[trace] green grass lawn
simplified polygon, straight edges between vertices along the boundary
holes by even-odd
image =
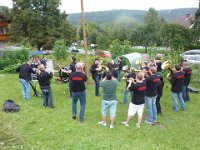
[[[191,102],[187,103],[187,112],[180,111],[176,113],[172,111],[172,102],[171,98],[170,85],[166,83],[164,90],[164,94],[161,100],[162,110],[162,115],[159,115],[159,121],[163,126],[152,126],[142,123],[141,128],[137,128],[135,125],[137,117],[135,117],[131,120],[129,128],[119,124],[126,119],[128,104],[124,105],[118,103],[115,127],[112,129],[97,124],[97,122],[101,120],[101,103],[102,97],[94,97],[94,85],[87,85],[87,103],[85,117],[85,123],[81,124],[78,120],[72,120],[71,115],[71,99],[68,92],[68,84],[55,84],[54,78],[52,81],[52,86],[55,109],[43,108],[41,98],[37,98],[32,96],[30,102],[22,99],[21,87],[18,81],[18,74],[5,74],[5,76],[0,76],[0,103],[2,106],[6,99],[13,99],[16,103],[20,105],[20,111],[17,113],[6,113],[0,110],[0,149],[4,150],[5,149],[46,150],[89,149],[137,149],[141,150],[145,149],[152,150],[195,150],[200,148],[200,108],[200,94],[191,94]],[[122,102],[123,94],[125,83],[121,82],[118,88],[117,93],[120,102]],[[31,90],[31,96],[33,93]]]

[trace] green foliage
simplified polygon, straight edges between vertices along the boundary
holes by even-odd
[[[162,45],[168,47],[169,47],[174,50],[183,50],[186,45],[188,45],[189,34],[190,31],[184,27],[180,25],[172,23],[168,23],[164,24],[161,28],[160,33],[160,38],[162,42]]]
[[[5,72],[14,73],[16,72],[16,68],[21,64],[14,64],[12,65],[8,65],[3,68],[4,73]]]
[[[54,51],[54,55],[56,59],[60,60],[61,59],[65,59],[67,54],[66,51],[66,45],[64,40],[59,40],[57,41],[56,41],[53,49]]]
[[[123,41],[123,42],[117,39],[116,41],[115,39],[109,47],[109,50],[112,54],[113,58],[116,58],[117,57],[131,52],[131,42],[127,40]]]
[[[67,45],[68,45],[74,40],[76,35],[75,33],[75,29],[66,19],[67,15],[65,12],[61,12],[59,8],[60,2],[60,0],[37,0],[33,1],[21,0],[13,0],[13,17],[11,27],[10,25],[11,40],[15,42],[20,42],[22,39],[27,38],[30,42],[31,45],[37,47],[39,50],[42,46],[45,49],[50,49],[52,48],[55,41],[60,39],[64,39]]]

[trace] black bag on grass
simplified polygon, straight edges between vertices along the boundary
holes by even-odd
[[[19,110],[19,106],[12,100],[8,99],[8,101],[7,99],[3,105],[3,110],[6,112],[18,112]]]

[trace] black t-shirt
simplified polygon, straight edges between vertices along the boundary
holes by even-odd
[[[119,66],[118,70],[121,71],[123,66],[122,65],[122,61],[118,61],[118,68]]]
[[[93,64],[91,67],[90,71],[92,75],[92,77],[96,76],[98,74],[96,70],[98,66],[98,64]]]
[[[171,91],[177,93],[182,92],[182,90],[184,82],[184,73],[182,72],[176,72],[173,76],[171,81],[172,87],[171,86]]]
[[[86,87],[85,86],[85,81],[87,81],[87,77],[84,73],[80,72],[76,72],[72,73],[70,77],[70,81],[72,92],[81,92],[85,91]]]
[[[72,71],[71,73],[76,71],[75,64],[76,66],[76,62],[72,62],[70,65],[69,69]]]
[[[146,86],[145,82],[141,82],[143,83],[137,83],[132,85],[129,89],[131,92],[132,90],[134,94],[133,94],[131,102],[136,105],[144,104],[145,102],[145,96]]]
[[[192,73],[192,69],[189,67],[187,68],[186,68],[182,71],[185,73],[184,76],[184,85],[187,86],[188,86],[191,78]]]
[[[162,72],[162,67],[161,69],[162,63],[163,62],[158,62],[157,64],[156,62],[157,68],[157,72]]]
[[[45,72],[41,72],[41,74],[37,74],[37,78],[39,82],[39,84],[42,90],[43,89],[51,87],[50,86],[50,80],[53,76],[52,73],[50,73],[43,71]]]
[[[150,75],[150,76],[146,78],[146,85],[147,87],[146,92],[146,96],[149,97],[153,97],[157,95],[157,89],[158,83],[160,80],[160,78],[155,75]]]
[[[136,74],[134,73],[129,73],[126,78],[127,78],[126,83],[126,87],[127,87],[129,83],[128,80],[130,78],[136,79],[134,78],[136,78]]]

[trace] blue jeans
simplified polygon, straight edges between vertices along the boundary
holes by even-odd
[[[124,94],[123,92],[124,95],[123,104],[126,104],[128,100],[128,96],[129,90],[128,91],[126,87],[124,90]],[[129,93],[131,93],[131,99],[133,95],[133,91]]]
[[[42,89],[42,93],[43,103],[44,106],[49,106],[50,108],[54,108],[52,96],[52,91],[50,86],[49,89]]]
[[[23,79],[19,79],[20,84],[21,82],[22,90],[23,98],[28,100],[29,98],[30,100],[30,85],[28,81]]]
[[[177,113],[178,109],[178,99],[179,99],[182,110],[185,110],[186,108],[184,100],[182,96],[182,92],[178,93],[176,93],[172,92],[172,97],[174,105],[174,109]]]
[[[79,117],[80,121],[84,121],[84,116],[86,104],[86,95],[85,91],[83,92],[72,92],[72,116],[76,116],[77,112],[77,102],[79,98],[80,101],[80,113]]]
[[[157,114],[156,101],[156,97],[158,96],[153,96],[155,97],[145,97],[147,109],[148,116],[147,119],[148,122],[153,122],[151,123],[156,122],[157,122]]]
[[[118,77],[117,78],[120,83],[121,81],[121,70],[118,70]]]
[[[99,94],[99,90],[100,82],[99,84],[100,80],[99,82],[100,78],[100,76],[98,75],[96,75],[94,79],[95,83],[95,95],[98,96]]]
[[[183,98],[185,102],[188,101],[190,101],[189,92],[188,86],[183,86],[182,93]]]

